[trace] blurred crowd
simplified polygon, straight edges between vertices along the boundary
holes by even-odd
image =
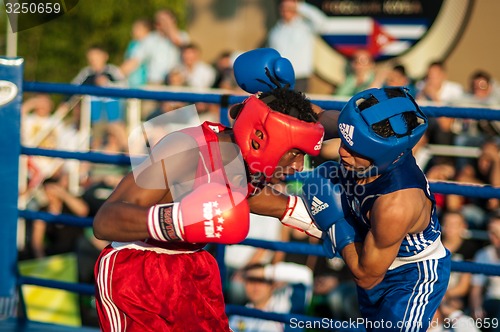
[[[174,91],[220,89],[225,93],[235,94],[242,93],[233,76],[232,64],[239,50],[222,51],[212,65],[202,60],[202,50],[187,32],[178,28],[174,15],[168,10],[159,10],[152,19],[138,18],[130,29],[132,38],[124,53],[122,64],[109,64],[105,45],[92,45],[86,54],[88,65],[75,75],[72,84],[98,86],[143,88]],[[246,246],[235,245],[226,248],[227,280],[226,303],[242,304],[262,310],[286,313],[291,312],[345,320],[359,317],[354,283],[342,260],[264,250]],[[53,149],[101,151],[107,153],[129,153],[127,137],[130,133],[126,101],[112,98],[68,96],[56,107],[52,96],[44,94],[26,96],[22,109],[22,141],[24,145]],[[430,181],[455,181],[463,183],[484,184],[500,187],[500,122],[494,121],[440,117],[431,119],[428,131],[413,153]],[[348,97],[369,87],[406,86],[420,104],[500,108],[500,86],[485,68],[470,73],[467,86],[448,80],[445,62],[437,61],[429,64],[424,78],[413,78],[408,76],[405,66],[396,62],[379,66],[369,50],[359,49],[350,57],[345,80],[332,87],[333,97]],[[129,168],[120,166],[69,162],[41,157],[26,157],[27,184],[21,187],[21,199],[30,209],[92,218]],[[435,194],[442,225],[443,241],[455,260],[500,264],[500,200]],[[100,251],[107,243],[95,239],[90,228],[59,225],[35,220],[27,221],[24,244],[20,249],[20,259],[37,259],[56,254],[72,252],[78,256],[79,282],[93,283],[93,265]],[[311,93],[309,82],[313,74],[313,38],[317,30],[314,21],[314,14],[306,4],[290,0],[283,0],[280,5],[280,19],[269,32],[266,46],[275,48],[295,66],[297,79],[296,90]],[[478,319],[487,317],[500,319],[500,278],[454,272],[442,306],[435,317],[451,317],[460,313]],[[252,214],[249,238],[317,244],[316,240],[297,230],[282,227],[278,221]],[[182,126],[196,123],[192,113],[171,113],[187,105],[176,101],[146,102],[141,103],[140,121],[150,121],[162,115],[169,115],[168,121]],[[236,316],[229,318],[234,331],[277,331],[282,327],[254,319]],[[214,122],[219,120],[219,105],[197,103],[194,117]],[[97,322],[91,299],[83,296],[80,302],[83,325],[96,326]],[[335,143],[327,142],[321,157],[310,161],[311,168],[327,158],[336,158]],[[444,146],[445,153],[435,151],[438,146]],[[88,123],[89,131],[83,130],[84,123]],[[82,114],[85,106],[90,112],[86,115]]]

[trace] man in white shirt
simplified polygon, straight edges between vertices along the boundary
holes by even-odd
[[[210,65],[202,61],[201,56],[201,51],[198,45],[192,43],[186,45],[181,48],[181,63],[176,68],[181,72],[185,79],[185,83],[188,87],[199,88],[211,88],[215,80],[215,69]]]
[[[121,66],[123,73],[127,76],[135,70],[142,64],[147,64],[148,84],[161,84],[170,70],[180,63],[180,52],[179,47],[189,42],[189,37],[187,33],[178,29],[174,16],[169,10],[159,10],[155,15],[155,23],[156,31],[149,33],[139,44],[132,53],[130,58],[125,61]]]
[[[445,66],[443,62],[437,61],[430,64],[427,71],[425,79],[417,83],[417,99],[421,100],[425,100],[437,103],[450,103],[458,100],[462,98],[464,94],[463,88],[459,83],[453,82],[448,80]]]
[[[268,43],[269,47],[276,49],[282,56],[288,58],[292,64],[294,68],[296,78],[295,89],[302,92],[308,92],[308,82],[310,77],[313,73],[314,49],[314,42],[315,34],[319,27],[321,15],[318,15],[318,9],[304,2],[298,4],[296,0],[283,0],[280,5],[280,19],[270,31],[268,37]]]

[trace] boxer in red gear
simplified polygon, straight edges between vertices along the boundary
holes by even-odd
[[[152,149],[153,163],[141,170],[139,175],[131,173],[125,177],[99,211],[94,220],[94,232],[97,238],[113,241],[102,253],[96,265],[95,272],[98,291],[96,301],[102,331],[230,331],[226,314],[218,267],[214,258],[202,249],[208,242],[227,243],[239,243],[248,233],[249,211],[278,217],[295,215],[287,205],[288,197],[273,192],[267,184],[279,182],[287,174],[302,170],[305,153],[318,155],[324,133],[322,125],[318,124],[310,103],[302,94],[285,88],[251,96],[232,110],[232,116],[236,118],[233,130],[207,121],[198,127],[167,135]],[[239,155],[244,162],[244,174],[236,174],[226,171]],[[164,189],[148,189],[140,185],[149,181],[154,183],[164,181]],[[176,155],[167,151],[173,146],[168,142],[173,136],[186,147],[175,145]],[[234,148],[221,147],[227,143]],[[171,165],[166,173],[164,165]]]

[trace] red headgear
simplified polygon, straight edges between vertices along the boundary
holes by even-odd
[[[252,95],[244,101],[237,116],[233,127],[235,140],[241,150],[243,158],[248,165],[251,174],[259,173],[264,174],[267,179],[271,177],[275,170],[281,157],[288,151],[294,148],[298,149],[308,154],[315,156],[319,154],[323,140],[324,130],[322,124],[303,121],[288,115],[272,110],[263,101]],[[257,129],[263,133],[262,139],[256,135]],[[258,144],[258,149],[251,143],[254,141]]]

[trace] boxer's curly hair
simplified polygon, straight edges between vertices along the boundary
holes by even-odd
[[[291,90],[287,88],[278,88],[261,94],[259,98],[269,106],[273,110],[293,117],[306,122],[317,122],[318,118],[317,114],[313,112],[310,100],[302,92]]]
[[[318,118],[317,114],[313,110],[310,100],[301,92],[288,89],[288,87],[279,88],[266,92],[262,93],[258,96],[261,101],[263,101],[271,110],[285,114],[306,122],[317,122]],[[232,106],[229,113],[232,119],[236,119],[244,104],[240,103]]]

